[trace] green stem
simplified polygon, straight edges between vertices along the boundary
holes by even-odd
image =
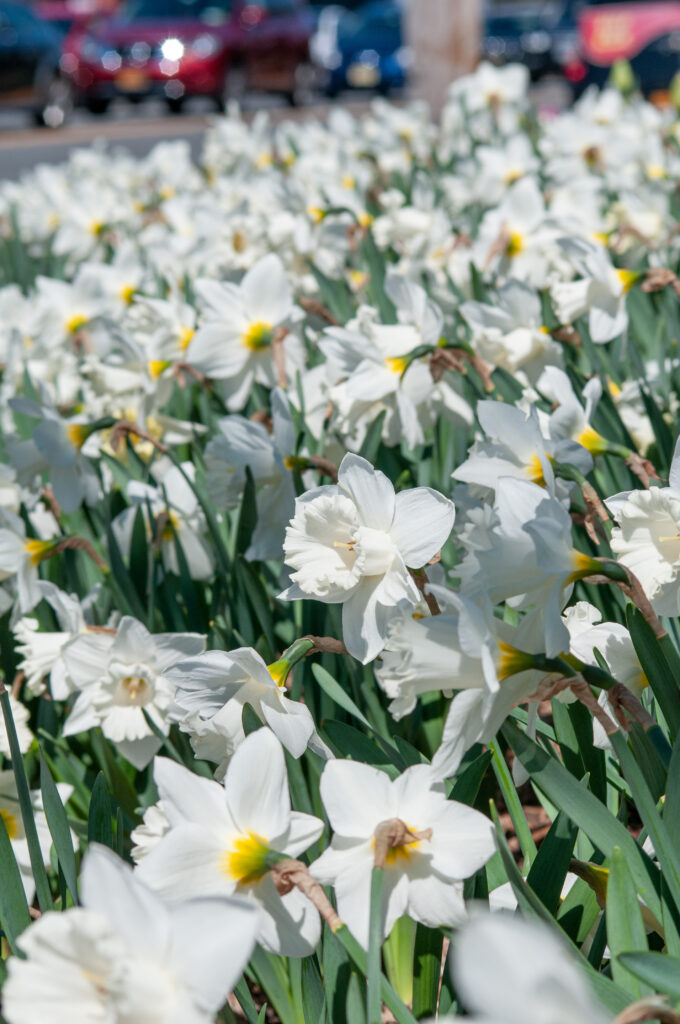
[[[501,751],[498,741],[494,740],[489,745],[493,759],[492,763],[495,775],[513,824],[524,858],[524,868],[527,869],[537,854],[537,850],[509,769],[506,761]]]
[[[368,1024],[381,1024],[381,957],[382,935],[382,894],[384,869],[374,865],[371,880],[369,937],[369,945],[367,963],[367,972],[368,994],[367,998]]]
[[[53,903],[37,832],[29,787],[12,712],[9,693],[2,682],[0,682],[0,702],[9,743],[12,767],[15,778],[20,808],[40,910],[45,912],[53,909]]]

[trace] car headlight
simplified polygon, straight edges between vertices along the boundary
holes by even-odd
[[[166,60],[174,62],[179,61],[184,54],[185,50],[183,42],[176,38],[168,38],[161,45],[160,50],[162,57]]]
[[[191,53],[200,58],[208,58],[213,56],[218,51],[219,47],[217,39],[212,35],[206,33],[197,37],[193,41],[190,46]]]

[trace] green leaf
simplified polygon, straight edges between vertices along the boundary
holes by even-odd
[[[650,626],[636,607],[629,603],[626,608],[626,619],[636,653],[660,708],[668,725],[672,743],[680,730],[680,691],[678,686],[677,665],[672,668],[668,660],[668,645],[672,645],[670,638],[666,638],[668,642],[663,646]]]
[[[413,981],[413,1011],[415,1018],[434,1017],[436,1012],[441,972],[443,937],[440,931],[418,924],[416,930]]]
[[[663,808],[663,822],[671,842],[676,849],[680,849],[680,735],[675,741],[667,778],[666,796]]]
[[[67,816],[56,785],[41,751],[40,756],[40,779],[44,810],[58,860],[61,870],[74,902],[78,903],[77,875],[76,862]]]
[[[129,572],[130,578],[141,601],[145,600],[147,587],[148,565],[149,554],[146,525],[141,504],[136,509],[130,543]]]
[[[556,914],[560,904],[560,898],[577,835],[578,829],[565,814],[560,813],[543,840],[527,877],[527,883],[551,913]]]
[[[325,999],[323,985],[315,956],[310,956],[302,959],[301,963],[302,983],[302,1005],[305,1024],[320,1024],[325,1018]]]
[[[325,720],[321,729],[322,737],[327,739],[337,752],[338,756],[349,758],[379,767],[387,772],[394,779],[399,772],[398,767],[385,749],[380,746],[372,739],[365,735],[353,726],[334,720]]]
[[[372,422],[368,428],[361,446],[359,452],[361,456],[371,463],[375,464],[381,443],[383,424],[386,417],[386,410],[383,410]]]
[[[610,857],[614,846],[619,846],[624,853],[638,891],[656,917],[661,917],[661,907],[658,890],[660,886],[659,873],[621,822],[616,819],[603,804],[586,789],[584,785],[572,776],[556,758],[549,755],[509,720],[503,727],[502,733],[530,775],[534,783],[554,805],[558,807],[582,829],[594,845],[606,856]]]
[[[673,1000],[680,1000],[680,959],[658,952],[629,952],[620,954],[618,958],[619,963],[629,972],[634,975],[656,992],[667,995]]]
[[[103,772],[99,771],[93,787],[88,816],[88,843],[100,843],[112,849],[114,848],[112,821],[112,802]]]
[[[327,670],[317,663],[313,663],[311,667],[312,673],[318,685],[334,702],[351,716],[357,719],[369,730],[373,732],[373,727],[348,694]]]
[[[13,951],[16,953],[16,939],[30,924],[30,915],[21,876],[7,830],[4,817],[0,815],[0,877],[3,881],[0,885],[0,923]]]
[[[619,847],[614,847],[611,858],[611,864],[607,886],[606,903],[606,917],[607,939],[612,956],[612,973],[614,981],[628,992],[635,999],[639,999],[651,992],[649,988],[632,975],[619,963],[617,958],[620,954],[648,950],[645,929],[635,887],[623,854]]]
[[[491,751],[487,750],[480,754],[469,763],[457,777],[450,792],[450,799],[472,806],[474,805],[483,779],[492,759]]]
[[[240,508],[236,533],[235,550],[236,554],[244,554],[250,543],[257,521],[256,489],[254,479],[250,467],[245,467],[246,479]]]

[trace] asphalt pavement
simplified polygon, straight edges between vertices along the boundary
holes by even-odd
[[[171,115],[162,101],[153,99],[134,105],[123,100],[115,101],[106,116],[97,116],[80,109],[73,111],[65,126],[55,129],[31,127],[30,116],[14,110],[0,109],[0,179],[16,179],[39,163],[62,163],[74,148],[100,144],[115,148],[122,147],[137,156],[145,156],[158,142],[181,138],[188,140],[194,155],[199,154],[205,129],[215,115],[214,108],[207,100],[195,99],[187,104],[186,112]],[[318,103],[292,109],[279,97],[261,94],[246,97],[243,108],[246,117],[260,109],[267,109],[274,119],[284,118],[325,117],[331,108],[320,96]],[[534,102],[544,109],[561,109],[569,103],[569,90],[562,81],[554,80],[543,83],[531,91]],[[357,112],[366,108],[370,95],[349,92],[337,101]]]

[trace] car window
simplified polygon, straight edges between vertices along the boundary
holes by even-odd
[[[265,9],[268,13],[275,14],[288,13],[295,10],[297,6],[295,0],[246,0],[245,7],[257,7]]]

